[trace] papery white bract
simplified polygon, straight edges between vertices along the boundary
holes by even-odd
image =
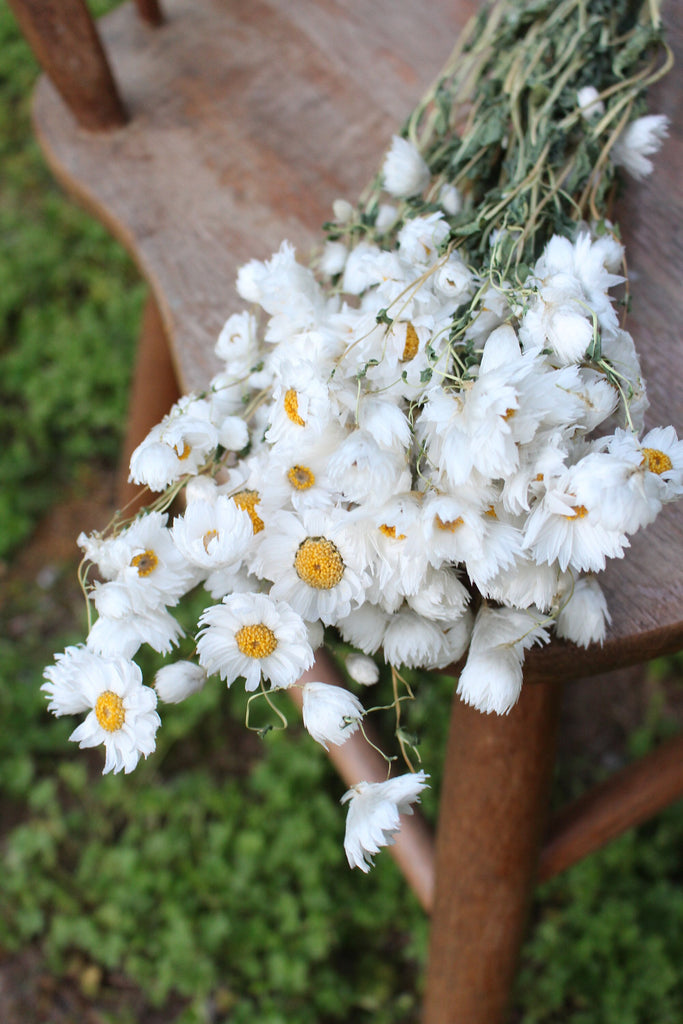
[[[360,782],[347,791],[341,799],[342,804],[349,803],[347,817],[344,847],[350,867],[358,867],[366,874],[373,864],[372,856],[378,852],[381,847],[394,844],[394,835],[400,830],[399,814],[413,814],[412,804],[419,801],[419,795],[427,786],[428,775],[421,770],[377,783]]]

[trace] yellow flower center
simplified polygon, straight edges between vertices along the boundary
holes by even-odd
[[[288,479],[293,488],[301,491],[310,489],[315,483],[315,475],[308,467],[296,465],[291,467],[287,474]]]
[[[264,658],[273,653],[277,646],[278,642],[274,632],[264,624],[259,624],[242,626],[235,635],[235,640],[240,651],[245,655],[252,658]]]
[[[108,690],[101,693],[96,702],[94,710],[99,724],[103,729],[109,732],[113,732],[119,730],[123,725],[125,721],[125,711],[122,698],[118,695]]]
[[[184,442],[182,452],[178,456],[179,461],[183,461],[187,459],[191,453],[192,450],[190,445]]]
[[[484,514],[490,518],[497,519],[497,515],[494,507],[495,506],[491,505],[485,510]]]
[[[204,534],[203,539],[203,545],[205,550],[208,555],[209,552],[209,544],[214,538],[218,536],[218,531],[215,529],[211,529]]]
[[[260,502],[260,496],[258,492],[245,490],[234,494],[232,498],[238,508],[247,512],[252,522],[253,533],[256,534],[263,530],[265,524],[256,511],[255,506]]]
[[[298,396],[295,389],[290,389],[285,393],[284,400],[284,407],[287,417],[294,423],[300,426],[305,426],[305,422],[298,413]]]
[[[565,515],[564,518],[571,519],[581,519],[585,517],[588,513],[588,509],[583,505],[572,506],[573,515]]]
[[[507,408],[505,412],[501,417],[506,421],[507,421],[514,417],[516,413],[516,408]]]
[[[159,563],[158,558],[153,550],[145,550],[144,552],[133,557],[130,563],[131,566],[137,568],[138,575],[142,577],[147,577],[155,570]]]
[[[406,329],[406,338],[403,353],[399,362],[408,362],[415,358],[417,354],[419,346],[419,340],[416,329],[411,322],[408,322]]]
[[[380,532],[384,535],[393,539],[401,540],[405,539],[406,535],[400,533],[397,537],[396,531],[396,527],[392,525],[383,524],[379,526]]]
[[[328,590],[336,586],[341,580],[344,574],[345,566],[342,558],[336,546],[329,540],[323,537],[308,537],[300,545],[294,558],[294,567],[299,578],[308,585],[317,589]]]
[[[668,455],[660,450],[648,448],[642,448],[643,458],[641,465],[645,467],[651,472],[658,474],[665,472],[672,469],[672,462]]]
[[[464,522],[463,517],[460,516],[453,520],[442,520],[438,514],[435,519],[435,523],[438,529],[442,530],[442,531],[454,533]]]

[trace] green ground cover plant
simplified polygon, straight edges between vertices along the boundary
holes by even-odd
[[[7,7],[0,7],[0,367],[0,559],[12,551],[28,536],[37,519],[85,463],[113,463],[117,458],[127,402],[127,388],[144,290],[128,257],[103,228],[63,196],[44,163],[30,129],[30,93],[38,69]]]
[[[0,964],[35,949],[55,978],[75,978],[83,999],[105,1024],[142,1024],[163,1018],[169,1024],[325,1024],[337,1021],[409,1024],[417,1019],[428,924],[386,853],[370,876],[348,871],[341,846],[344,819],[337,802],[344,790],[320,749],[299,729],[294,712],[288,737],[271,731],[262,741],[244,730],[244,696],[215,682],[179,708],[167,708],[158,751],[131,776],[102,777],[99,751],[85,756],[66,742],[73,723],[48,717],[39,681],[53,650],[81,639],[83,622],[73,565],[51,565],[47,576],[18,578],[11,569],[38,518],[83,465],[116,460],[143,287],[127,258],[99,227],[60,195],[29,136],[28,95],[35,68],[7,10],[0,11],[0,158],[2,162],[0,294],[0,424],[0,540],[9,565],[0,619]],[[517,988],[514,1020],[520,1024],[677,1024],[683,1017],[683,888],[683,809],[678,805],[540,889]],[[452,681],[435,675],[417,685],[411,721],[430,766],[441,762]],[[632,740],[633,755],[658,742],[667,726],[655,715]],[[427,816],[434,820],[440,780],[436,776],[422,803]],[[565,763],[557,792],[574,790],[574,767]],[[144,666],[149,678],[155,669],[152,656]]]

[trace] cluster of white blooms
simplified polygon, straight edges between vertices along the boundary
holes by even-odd
[[[376,654],[392,667],[443,669],[465,658],[457,689],[464,700],[486,712],[507,713],[519,697],[525,651],[548,640],[551,630],[581,646],[603,640],[609,616],[595,573],[629,546],[628,536],[652,521],[663,505],[683,491],[683,446],[670,426],[641,435],[645,391],[632,338],[621,328],[609,290],[621,281],[622,248],[614,233],[580,228],[572,239],[554,236],[524,279],[484,273],[466,262],[450,239],[449,218],[462,204],[455,188],[442,188],[430,211],[400,218],[394,199],[420,194],[430,182],[429,168],[411,142],[396,138],[384,166],[388,202],[379,208],[375,231],[352,244],[329,241],[316,272],[300,264],[287,242],[266,262],[253,260],[240,270],[236,287],[251,309],[228,318],[216,345],[224,366],[203,395],[184,397],[133,453],[131,479],[156,491],[185,484],[186,510],[171,520],[161,511],[147,512],[112,537],[82,536],[79,542],[100,576],[88,594],[98,613],[84,647],[69,648],[46,673],[50,707],[57,715],[90,711],[71,737],[84,745],[105,742],[107,770],[130,769],[154,747],[156,696],[173,703],[196,691],[214,674],[230,685],[241,677],[248,691],[290,688],[312,665],[326,626],[361,653],[349,658],[349,675],[364,686],[377,681]],[[361,783],[343,797],[349,804],[346,849],[350,863],[367,870],[369,859],[398,829],[398,817],[426,784],[421,772],[380,783]],[[340,744],[363,724],[364,708],[356,696],[337,687],[309,681],[303,691],[304,725],[320,744]],[[155,689],[145,686],[133,658],[142,643],[168,654],[182,632],[170,609],[198,585],[208,593],[196,640],[197,663],[182,661],[159,672]],[[633,139],[624,139],[618,158],[633,163]],[[348,219],[352,209],[337,203],[338,220]],[[597,98],[591,93],[581,100],[589,110]]]

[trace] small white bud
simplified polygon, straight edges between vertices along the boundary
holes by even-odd
[[[191,662],[185,661],[177,661],[158,670],[155,677],[154,685],[160,700],[166,703],[180,703],[189,696],[201,690],[206,682],[207,675],[203,668]]]
[[[365,655],[355,653],[351,653],[346,658],[346,668],[349,675],[354,681],[362,685],[367,686],[375,684],[379,678],[379,668],[373,659]]]
[[[588,120],[601,116],[605,112],[605,107],[603,101],[599,99],[599,95],[598,91],[594,86],[588,85],[578,90],[576,96],[578,106],[583,117]]]
[[[458,214],[462,208],[462,199],[459,191],[456,186],[450,183],[444,183],[439,192],[439,202],[449,216],[454,216]]]
[[[422,156],[414,145],[409,141],[399,136],[393,136],[392,145],[385,158],[382,170],[384,186],[389,193],[399,198],[405,198],[417,195],[423,192],[429,183],[431,176],[429,168]]]
[[[322,273],[332,276],[341,273],[345,265],[348,251],[345,245],[341,242],[327,241],[319,263],[319,268]]]
[[[333,205],[333,212],[335,220],[342,225],[348,223],[353,219],[354,213],[354,209],[351,203],[344,199],[339,198],[334,200]]]

